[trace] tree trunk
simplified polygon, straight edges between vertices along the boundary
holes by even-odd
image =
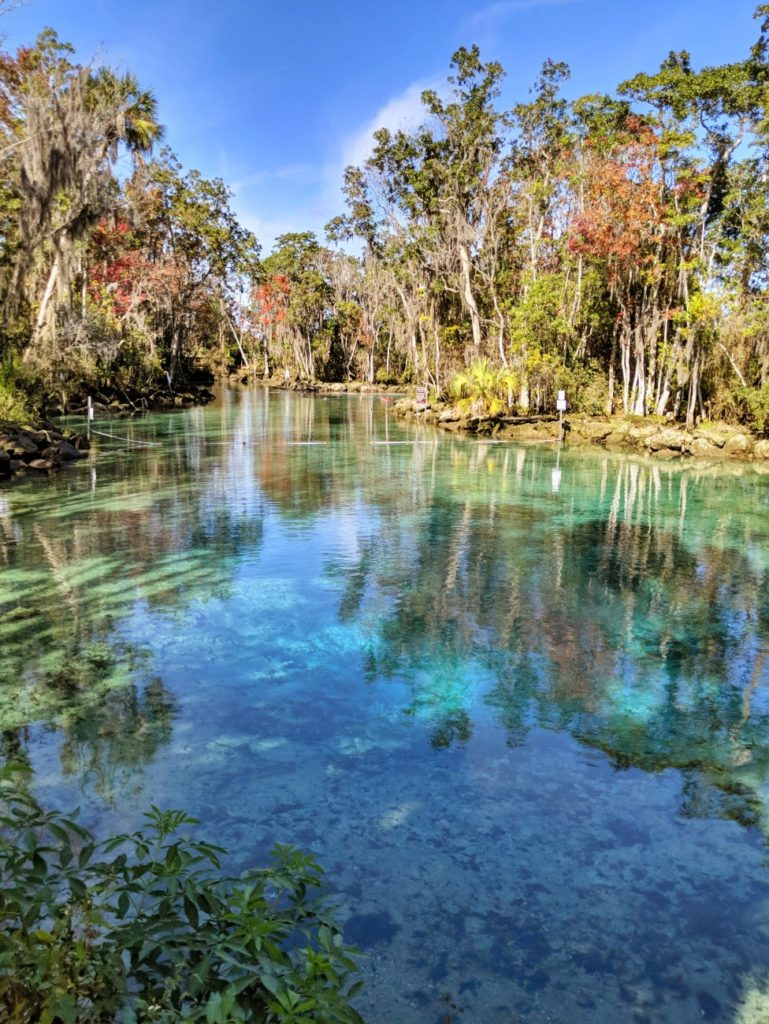
[[[477,355],[481,355],[482,337],[481,321],[472,287],[471,276],[471,262],[468,250],[464,244],[460,244],[459,249],[462,283],[462,293],[463,299],[470,315],[474,347]]]
[[[40,335],[46,322],[49,305],[54,293],[57,282],[59,270],[59,257],[57,252],[52,265],[41,301],[36,320],[35,329],[33,337],[33,343]],[[26,359],[29,348],[25,354]]]

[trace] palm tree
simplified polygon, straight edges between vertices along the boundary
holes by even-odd
[[[450,390],[457,399],[459,408],[477,415],[496,415],[505,408],[506,403],[501,394],[507,383],[501,379],[502,375],[492,367],[488,359],[484,358],[473,363],[468,369],[457,374],[451,381]]]
[[[140,159],[152,150],[153,145],[162,138],[164,130],[157,120],[157,101],[151,90],[142,90],[133,74],[128,73],[120,76],[108,67],[102,67],[90,77],[87,93],[87,103],[91,111],[102,120],[102,153],[114,162],[117,157],[120,143],[124,144],[134,159]]]
[[[75,272],[75,247],[114,204],[111,167],[118,158],[120,146],[124,145],[135,162],[142,159],[164,132],[157,119],[157,105],[153,92],[141,89],[132,74],[119,75],[104,66],[95,72],[68,64],[60,75],[33,74],[24,96],[26,139],[19,149],[21,200],[19,257],[12,281],[19,296],[24,293],[29,270],[36,263],[42,272],[35,275],[40,285],[46,280],[38,302],[35,328],[30,349],[50,328],[53,295],[65,299]]]

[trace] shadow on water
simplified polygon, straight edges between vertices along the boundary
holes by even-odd
[[[172,620],[195,603],[226,595],[236,561],[261,546],[262,512],[231,509],[222,500],[228,484],[219,467],[201,471],[201,445],[186,437],[187,424],[161,451],[144,452],[138,461],[118,447],[97,452],[94,465],[41,484],[32,482],[0,494],[0,728],[3,737],[0,753],[4,760],[22,761],[35,732],[61,736],[58,751],[62,776],[76,776],[82,786],[110,803],[134,790],[133,779],[171,739],[178,700],[154,671],[150,632],[139,640],[125,637],[122,625],[140,608]]]
[[[33,763],[42,791],[52,797],[80,796],[96,822],[130,818],[143,803],[183,804],[232,850],[236,868],[261,858],[274,838],[313,848],[342,898],[348,936],[368,950],[361,1008],[369,1022],[652,1021],[760,1021],[767,1018],[769,701],[769,479],[747,466],[672,466],[617,456],[478,442],[395,423],[376,398],[313,399],[257,392],[225,393],[214,408],[146,418],[123,428],[158,446],[136,450],[101,442],[92,466],[78,467],[44,487],[29,483],[0,493],[0,757]]]

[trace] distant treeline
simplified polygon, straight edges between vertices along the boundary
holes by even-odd
[[[557,390],[566,388],[573,408],[685,419],[722,418],[744,421],[764,433],[769,422],[769,4],[757,7],[758,39],[742,61],[696,70],[687,52],[670,53],[657,72],[636,74],[611,94],[563,99],[568,66],[547,61],[527,100],[500,110],[501,64],[482,60],[477,46],[455,52],[446,90],[423,92],[424,122],[415,131],[376,131],[369,160],[344,172],[345,212],[327,224],[325,246],[310,231],[283,235],[264,260],[254,237],[237,223],[225,183],[184,172],[168,149],[151,158],[162,134],[154,98],[130,76],[76,64],[72,50],[47,30],[32,48],[0,57],[0,288],[2,292],[0,419],[25,392],[47,396],[88,382],[139,389],[166,375],[178,380],[196,363],[263,376],[422,383],[485,408],[552,410]],[[132,174],[119,180],[113,169],[121,152],[133,158]]]
[[[19,417],[38,401],[61,403],[73,389],[108,385],[118,389],[147,389],[159,380],[180,379],[214,345],[229,355],[241,284],[259,280],[259,249],[255,238],[239,225],[230,207],[231,193],[220,179],[206,180],[196,171],[184,172],[171,151],[165,148],[152,157],[163,137],[155,97],[130,74],[122,75],[105,66],[83,66],[75,61],[73,49],[47,29],[33,46],[0,57],[0,419]],[[127,155],[131,162],[128,176],[115,174],[118,160]]]
[[[722,417],[746,419],[763,431],[769,422],[769,310],[767,286],[769,251],[769,5],[760,6],[758,41],[741,62],[696,70],[687,52],[671,53],[655,74],[640,73],[620,85],[615,95],[588,95],[568,103],[559,93],[570,72],[564,64],[546,62],[528,100],[503,111],[498,105],[502,66],[482,61],[477,47],[456,51],[447,91],[424,91],[425,122],[415,132],[378,130],[369,160],[344,172],[347,212],[327,225],[329,243],[359,239],[360,259],[322,248],[310,234],[285,236],[264,264],[265,280],[255,294],[254,315],[265,356],[292,360],[304,375],[329,372],[383,379],[406,377],[444,391],[448,386],[487,405],[552,409],[558,388],[567,388],[573,403],[589,412],[611,411],[682,418]]]

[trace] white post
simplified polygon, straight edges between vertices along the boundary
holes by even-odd
[[[562,443],[563,437],[563,414],[567,407],[566,392],[563,390],[559,390],[557,397],[557,409],[559,413],[559,433],[558,437],[559,445]]]

